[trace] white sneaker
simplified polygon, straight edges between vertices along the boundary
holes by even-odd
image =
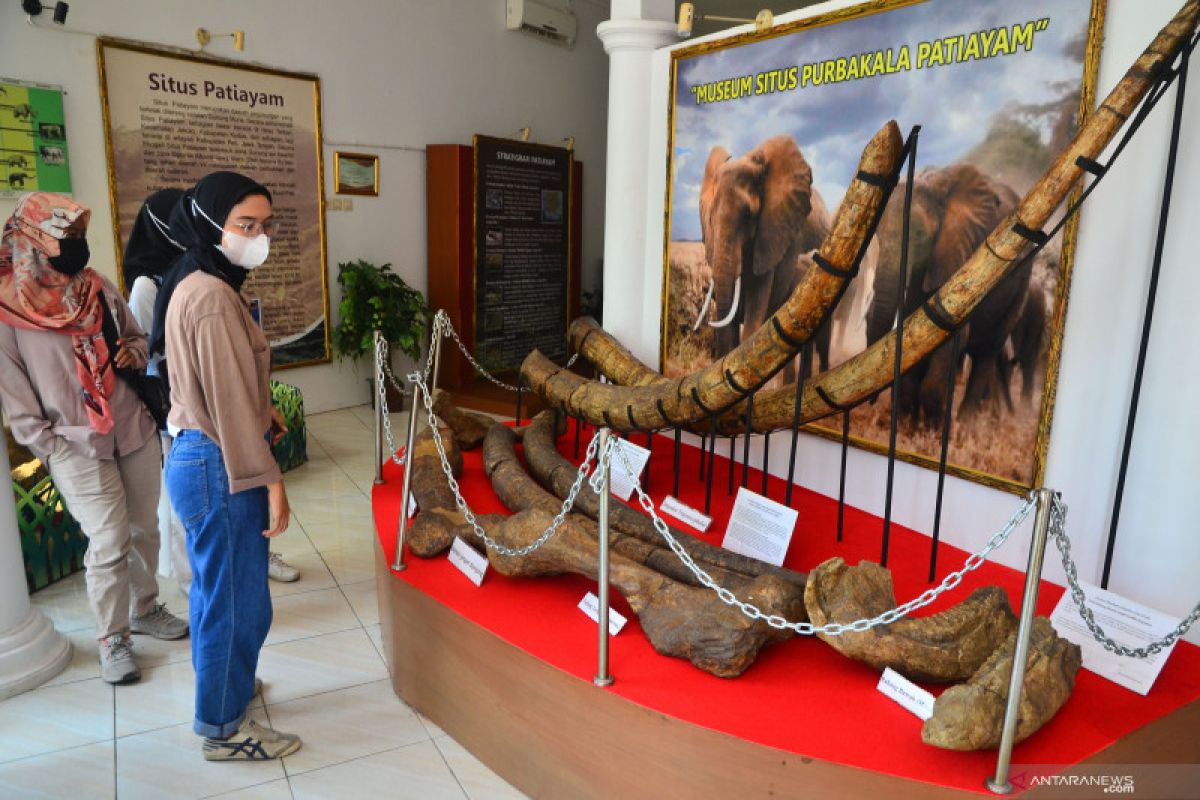
[[[103,679],[111,684],[127,684],[139,680],[141,676],[140,671],[133,658],[132,641],[128,635],[117,633],[99,641],[99,654],[101,666],[101,675]]]
[[[293,753],[300,749],[302,740],[297,736],[280,732],[259,724],[247,716],[235,733],[227,739],[203,738],[202,749],[204,758],[209,761],[268,760],[284,757]]]
[[[269,552],[268,575],[270,579],[282,582],[293,582],[299,579],[301,570],[286,563],[278,553]]]

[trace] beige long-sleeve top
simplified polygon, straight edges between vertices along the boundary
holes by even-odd
[[[109,402],[114,424],[110,433],[100,434],[90,426],[81,394],[81,386],[76,370],[72,337],[66,334],[17,328],[0,321],[0,401],[15,439],[45,462],[53,451],[57,438],[63,439],[74,454],[96,459],[110,460],[141,448],[156,432],[156,426],[148,410],[125,381],[117,376]],[[136,322],[117,288],[104,278],[104,296],[109,305],[121,338],[139,366],[146,363],[148,350],[146,336]]]
[[[174,428],[200,430],[218,444],[224,460],[232,494],[281,480],[281,473],[265,436],[271,424],[270,368],[271,356],[268,341],[251,316],[245,300],[221,279],[198,271],[179,282],[171,298],[165,322],[166,360],[172,403],[168,421]]]

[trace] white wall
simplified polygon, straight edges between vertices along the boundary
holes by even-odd
[[[1099,583],[1152,256],[1174,94],[1172,89],[1082,212],[1045,483],[1063,492],[1070,509],[1068,529],[1081,578]],[[1194,485],[1200,477],[1200,416],[1194,411],[1200,392],[1200,358],[1194,345],[1192,299],[1200,295],[1200,276],[1190,255],[1194,223],[1200,213],[1200,91],[1187,95],[1172,208],[1151,342],[1109,589],[1163,611],[1183,617],[1200,598],[1200,495]],[[1109,2],[1097,95],[1103,98],[1181,4],[1175,0],[1145,0],[1139,3]],[[948,478],[942,529],[944,541],[976,551],[1020,503],[1015,496],[955,478]],[[647,191],[650,198],[645,262],[628,269],[606,263],[606,294],[616,296],[625,285],[650,297],[661,296],[664,170],[650,170]],[[893,519],[928,534],[931,529],[936,472],[897,463]],[[877,514],[883,513],[886,460],[881,457],[852,448],[849,459],[848,502]],[[831,442],[804,436],[796,471],[803,486],[836,498],[840,449]],[[665,163],[669,77],[669,50],[655,53],[650,163]],[[640,334],[625,343],[647,363],[658,364],[659,304],[649,303]],[[1003,563],[1024,568],[1031,521],[993,555]],[[773,471],[786,474],[786,437],[774,437]],[[778,18],[788,20],[854,4],[837,0]],[[1061,584],[1065,578],[1055,550],[1047,554],[1046,577]],[[1200,625],[1187,638],[1200,644]]]
[[[72,2],[67,27],[85,32],[195,49],[194,29],[246,31],[246,51],[237,54],[228,38],[216,40],[208,49],[213,55],[320,75],[322,96],[327,196],[332,198],[332,152],[339,148],[380,154],[380,197],[353,197],[353,210],[327,213],[330,302],[334,320],[340,296],[336,285],[337,263],[358,258],[390,263],[409,284],[426,289],[425,143],[470,143],[473,133],[513,137],[521,127],[532,127],[532,140],[554,145],[570,135],[585,169],[583,263],[584,287],[590,287],[602,254],[608,62],[594,29],[606,16],[606,4],[597,0],[576,0],[580,36],[573,51],[553,46],[530,36],[504,30],[505,0],[357,0],[351,4],[318,0],[261,0],[257,2],[168,0]],[[93,266],[115,279],[115,264],[94,35],[67,34],[50,23],[48,11],[36,28],[28,26],[17,2],[0,6],[0,76],[61,85],[66,89],[65,108],[75,198],[94,211],[90,237]],[[309,413],[367,402],[366,367],[335,362],[331,364],[283,371],[276,377],[301,386]],[[12,201],[0,199],[0,216],[11,213]]]

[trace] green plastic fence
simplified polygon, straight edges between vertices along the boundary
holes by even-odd
[[[288,428],[288,433],[277,443],[273,445],[274,456],[282,471],[286,472],[307,462],[307,441],[303,400],[303,396],[297,387],[273,380],[271,384],[272,400],[281,413]]]
[[[40,464],[33,477],[25,482],[29,488],[16,481],[12,481],[27,581],[30,591],[36,591],[83,568],[83,559],[88,543],[78,523],[67,511],[60,494]]]

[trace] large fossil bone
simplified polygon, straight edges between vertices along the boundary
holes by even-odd
[[[523,381],[552,405],[596,425],[605,425],[621,430],[646,430],[693,423],[730,407],[761,386],[786,365],[823,322],[844,291],[850,270],[865,247],[866,236],[889,190],[887,185],[896,175],[903,143],[895,121],[889,121],[871,140],[860,159],[859,168],[846,193],[817,257],[830,269],[810,269],[784,305],[760,329],[748,333],[739,346],[709,366],[685,378],[665,383],[633,388],[589,382],[561,368],[535,350],[525,359],[521,371]]]
[[[448,549],[457,535],[474,538],[473,532],[456,505],[452,490],[448,486],[430,429],[427,425],[415,438],[411,455],[404,468],[413,470],[411,490],[418,506],[419,511],[408,530],[406,541],[411,551],[420,557],[431,558]],[[443,441],[453,474],[461,478],[463,467],[462,454],[449,430],[443,433]]]
[[[545,490],[523,469],[515,450],[515,431],[499,424],[489,431],[484,444],[484,467],[499,498],[511,511],[518,512],[535,508],[553,514],[557,514],[562,505],[559,499]],[[658,545],[656,540],[647,541],[626,535],[614,526],[610,526],[609,541],[613,550],[638,563],[649,567],[677,581],[699,586],[696,578],[671,550]],[[743,590],[752,583],[754,576],[739,573],[722,565],[706,565],[708,573],[718,584],[735,592]],[[579,528],[598,540],[599,534],[597,523],[585,517],[577,517]],[[588,487],[583,487],[575,502],[592,495]],[[794,597],[802,598],[803,583],[794,587]],[[620,504],[610,503],[610,511]]]
[[[1093,160],[1103,150],[1186,42],[1200,15],[1200,0],[1189,0],[1155,38],[1043,176],[958,271],[924,305],[905,320],[900,333],[903,339],[901,370],[906,371],[936,349],[949,335],[945,327],[956,327],[1010,271],[1031,246],[1021,230],[1039,231],[1084,173],[1078,159]],[[814,320],[813,281],[826,281],[831,277],[813,269],[777,315],[721,360],[684,379],[626,387],[592,383],[562,370],[535,351],[522,366],[522,378],[548,403],[590,423],[628,430],[693,424],[708,414],[724,411],[780,367],[814,331],[806,324]],[[892,378],[897,335],[895,330],[854,357],[804,384],[799,421],[811,422],[857,404],[883,390]],[[756,394],[751,428],[762,433],[790,426],[794,418],[795,386]],[[834,233],[854,215],[847,213],[847,203],[861,202],[863,187],[855,180],[838,212]],[[874,138],[862,160],[865,165],[883,131]],[[801,321],[792,316],[800,308],[808,312]],[[891,175],[890,168],[864,169]],[[781,329],[794,346],[778,336]]]
[[[999,747],[1008,695],[1016,636],[1015,631],[991,655],[967,683],[951,687],[935,700],[933,716],[923,724],[921,735],[924,742],[947,749],[958,750],[993,749]],[[1015,741],[1020,742],[1035,732],[1053,717],[1071,695],[1081,662],[1081,648],[1057,635],[1047,618],[1039,616],[1034,618],[1018,713]]]
[[[760,621],[753,621],[723,602],[710,590],[684,585],[614,552],[610,558],[610,581],[629,603],[656,652],[687,659],[695,666],[720,677],[736,677],[751,665],[762,646],[779,638],[779,633]],[[489,561],[501,575],[531,577],[569,572],[596,579],[598,574],[598,541],[585,531],[581,518],[570,514],[546,544],[524,557],[507,557],[489,549]],[[793,618],[802,610],[794,586],[771,575],[757,577],[745,590],[745,598],[767,612]],[[517,513],[500,524],[488,527],[488,534],[509,547],[527,546],[553,521],[550,512],[534,508]]]
[[[534,477],[560,499],[565,499],[578,469],[558,452],[552,432],[553,412],[542,411],[526,427],[523,441],[525,458]],[[805,574],[780,567],[712,545],[684,531],[670,527],[671,532],[690,556],[706,568],[713,566],[750,577],[771,573],[803,589]],[[665,544],[648,517],[620,503],[609,502],[610,527],[650,545],[661,548]],[[593,519],[599,517],[599,498],[594,493],[581,492],[576,499],[574,508]],[[678,558],[668,551],[666,555],[678,564]]]
[[[1015,619],[1003,589],[991,586],[978,589],[961,603],[941,613],[921,618],[905,618],[861,632],[848,632],[834,636],[817,634],[842,654],[880,669],[889,667],[913,680],[937,682],[954,682],[969,679],[1015,628]],[[838,557],[824,562],[809,574],[805,594],[805,604],[811,621],[816,625],[831,623],[847,624],[855,620],[873,618],[896,606],[890,571],[876,564],[864,561],[852,568]]]

